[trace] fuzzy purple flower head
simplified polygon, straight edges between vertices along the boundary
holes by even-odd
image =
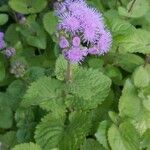
[[[60,34],[60,38],[62,36],[67,37],[68,41],[70,44],[68,48],[64,47],[60,44],[61,41],[59,41],[59,45],[62,50],[65,57],[69,62],[74,63],[79,63],[84,60],[84,56],[85,58],[88,54],[95,55],[102,55],[108,52],[111,46],[112,42],[112,37],[110,33],[106,28],[105,23],[104,25],[102,14],[95,9],[91,7],[86,4],[85,0],[64,0],[66,1],[60,3],[58,4],[57,2],[57,7],[55,7],[55,11],[57,16],[59,17],[58,32]]]

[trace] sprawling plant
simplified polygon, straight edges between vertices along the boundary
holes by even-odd
[[[0,103],[0,149],[11,150],[150,150],[150,29],[150,2],[147,0],[111,0],[108,1],[102,0],[19,0],[1,0],[0,3]]]

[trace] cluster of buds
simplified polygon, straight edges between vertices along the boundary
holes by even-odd
[[[88,6],[84,0],[65,0],[65,1],[58,3],[55,4],[55,12],[59,19],[59,22],[57,28],[59,35],[59,45],[65,58],[70,62],[73,63],[79,63],[84,60],[85,56],[89,54],[96,55],[102,55],[108,52],[111,46],[112,40],[111,34],[110,33],[106,27],[103,21],[102,15],[95,9],[91,7]]]
[[[14,74],[16,78],[20,78],[24,76],[26,71],[26,67],[22,62],[18,61],[14,62],[11,66],[10,73]]]

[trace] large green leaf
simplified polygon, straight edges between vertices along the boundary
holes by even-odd
[[[24,14],[37,13],[41,11],[46,7],[47,1],[45,0],[10,0],[9,3],[10,7],[14,10],[20,13]]]
[[[112,149],[113,150],[140,150],[140,139],[138,134],[135,129],[130,123],[126,122],[125,122],[121,124],[120,124],[118,128],[117,126],[113,124],[108,131],[108,138],[110,145]]]
[[[148,105],[149,101],[148,100],[147,102],[145,97],[141,97],[131,81],[131,80],[128,79],[125,83],[125,84],[122,95],[120,98],[119,103],[119,112],[120,116],[124,118],[128,117],[130,120],[135,126],[141,135],[142,134],[146,131],[146,130],[150,128],[150,111],[143,105]]]
[[[51,113],[47,115],[47,116],[43,118],[41,123],[37,126],[35,134],[35,139],[37,143],[41,146],[43,150],[49,150],[49,149],[58,147],[61,150],[77,150],[83,142],[88,131],[89,131],[90,127],[90,118],[88,114],[84,112],[75,112],[75,113],[71,115],[69,122],[68,121],[69,124],[64,125],[65,121],[65,116],[64,118],[63,114],[59,115],[53,114]]]
[[[97,105],[102,103],[108,95],[109,93],[111,82],[111,81],[109,78],[99,71],[97,70],[80,68],[72,72],[71,82],[68,83],[68,88],[66,89],[70,91],[68,92],[76,96],[72,101],[74,107],[77,108],[84,109],[88,109],[95,108]]]
[[[64,106],[62,100],[61,101],[62,89],[62,84],[59,80],[53,79],[52,79],[49,77],[42,77],[36,81],[32,83],[24,97],[24,100],[22,102],[22,106],[27,107],[33,105],[38,105],[42,107],[43,109],[50,110],[55,110],[59,112],[63,111],[64,110]]]
[[[41,150],[40,146],[36,144],[32,143],[25,143],[23,144],[17,145],[13,148],[11,149],[14,150]]]

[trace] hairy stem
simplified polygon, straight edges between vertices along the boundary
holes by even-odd
[[[133,0],[132,4],[131,5],[128,10],[128,13],[131,12],[132,9],[136,1],[137,0]]]

